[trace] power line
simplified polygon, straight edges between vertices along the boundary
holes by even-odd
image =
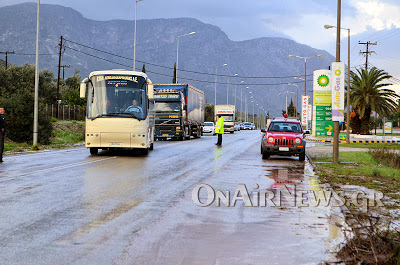
[[[276,77],[268,76],[241,76],[223,75],[217,74],[218,77],[241,78],[241,79],[245,78],[258,79],[278,79],[291,78],[299,76],[303,76],[303,74],[301,74],[290,76],[280,76]],[[86,48],[90,49],[103,53],[113,56],[128,60],[132,60],[132,58],[130,58],[122,56],[109,52],[95,48],[91,47],[87,45],[81,44],[71,40],[65,39],[63,39],[67,42],[70,42],[74,44],[82,46]],[[173,70],[175,68],[171,67],[165,66],[147,62],[138,60],[136,60],[137,62],[142,63],[149,65],[167,69],[169,69]],[[179,71],[184,72],[213,76],[214,78],[215,74],[211,73],[207,73],[188,70],[182,69],[178,69]],[[310,76],[314,74],[309,74],[306,76]]]
[[[81,51],[68,46],[63,46],[66,48],[95,58],[101,60],[114,64],[130,68],[131,66],[120,63],[104,58]],[[235,85],[242,86],[250,86],[248,85],[255,86],[272,86],[283,85],[287,85],[287,82],[283,83],[276,83],[272,84],[270,83],[266,84],[238,83],[237,84],[233,83],[227,83],[217,82],[217,84]],[[215,84],[215,82],[213,81],[200,80],[182,77],[181,79],[182,79],[190,81],[206,83]],[[170,75],[161,73],[148,70],[146,70],[146,72],[172,78],[174,76]],[[302,83],[301,81],[299,82],[291,82],[294,83]]]

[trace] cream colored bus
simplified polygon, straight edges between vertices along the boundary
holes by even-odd
[[[144,154],[153,149],[154,137],[153,90],[153,86],[150,80],[145,73],[132,71],[120,70],[110,70],[106,71],[97,71],[90,73],[89,77],[84,79],[81,84],[80,91],[80,95],[83,99],[87,93],[87,103],[85,145],[89,148],[92,155],[97,154],[99,149],[105,150],[122,149],[141,149]]]

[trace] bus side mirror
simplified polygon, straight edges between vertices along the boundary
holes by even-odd
[[[154,85],[150,83],[148,83],[147,86],[147,91],[149,100],[153,100],[154,98]]]
[[[86,94],[87,86],[88,78],[86,78],[81,82],[80,87],[80,98],[85,98]]]

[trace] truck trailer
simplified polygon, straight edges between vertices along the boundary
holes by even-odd
[[[235,105],[216,105],[215,108],[215,123],[218,119],[218,115],[222,115],[224,119],[224,131],[227,132],[234,133],[235,117]]]
[[[154,93],[155,107],[154,111],[155,115],[155,139],[164,139],[169,138],[181,140],[185,139],[189,140],[191,136],[198,138],[202,137],[202,132],[204,121],[204,104],[205,100],[204,96],[204,92],[188,84],[154,84]]]

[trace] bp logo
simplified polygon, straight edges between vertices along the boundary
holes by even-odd
[[[341,75],[341,71],[339,69],[335,71],[335,75],[337,76]]]
[[[329,79],[327,75],[322,75],[318,77],[317,81],[319,86],[324,87],[326,87],[329,83]]]

